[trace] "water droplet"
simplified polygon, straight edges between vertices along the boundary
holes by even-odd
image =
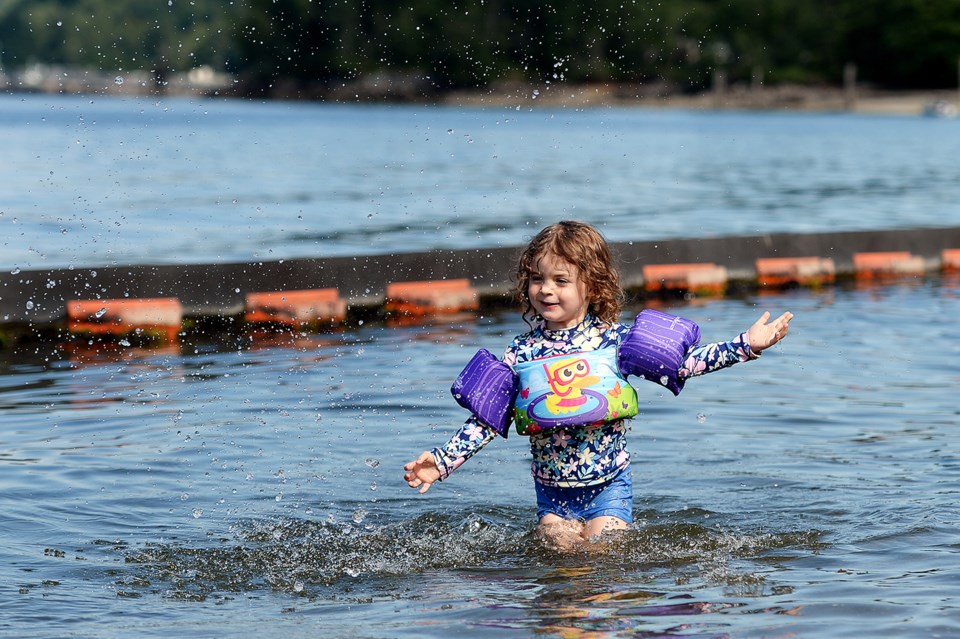
[[[101,318],[107,312],[106,308],[101,308],[95,313],[95,317],[97,318]]]
[[[123,339],[118,342],[121,346],[127,347],[131,346],[131,344],[127,339]]]
[[[375,481],[370,483],[370,490],[372,491],[376,491],[378,487],[377,483]]]
[[[20,273],[21,271],[22,270],[18,267],[15,267],[11,272],[12,275],[16,275]]]
[[[701,424],[706,422],[706,417],[703,413],[698,413],[696,417],[697,417],[697,421]]]
[[[294,592],[302,592],[304,589],[304,584],[303,582],[298,580],[294,582],[293,587]]]
[[[665,386],[669,383],[669,378],[665,375],[660,377],[660,384]]]
[[[358,524],[362,523],[368,512],[363,508],[357,508],[352,515],[352,519],[354,523]]]
[[[28,300],[25,305],[27,310],[33,310],[35,306],[34,302],[32,300]]]
[[[380,464],[379,460],[378,460],[374,458],[367,458],[366,460],[365,458],[365,463],[368,467],[373,468],[377,468]]]
[[[124,80],[122,76],[116,76],[114,80],[115,84],[119,86],[121,86],[124,82]]]
[[[197,508],[192,510],[192,514],[194,518],[198,518],[202,517],[203,513],[203,509]]]

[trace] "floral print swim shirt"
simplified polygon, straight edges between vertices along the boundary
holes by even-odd
[[[617,420],[593,425],[543,431],[529,437],[532,458],[531,471],[535,481],[547,486],[562,487],[582,487],[600,484],[610,480],[628,466],[630,458],[627,448],[628,420]],[[551,356],[619,346],[631,327],[620,323],[606,324],[589,315],[580,324],[570,329],[550,330],[541,325],[515,338],[505,352],[503,361],[509,365]],[[731,341],[698,345],[688,349],[678,376],[684,379],[716,371],[760,356],[751,352],[745,331]],[[446,444],[432,451],[443,480],[496,437],[496,432],[471,416]]]

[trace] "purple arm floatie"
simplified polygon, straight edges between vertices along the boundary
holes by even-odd
[[[637,317],[633,325],[619,347],[618,362],[621,372],[625,375],[635,375],[667,387],[674,395],[678,395],[684,385],[684,380],[680,379],[678,373],[683,364],[687,351],[700,342],[700,331],[698,325],[693,321],[651,309],[645,309]]]
[[[492,428],[501,436],[507,437],[512,414],[511,410],[518,391],[518,379],[511,367],[497,359],[494,355],[485,349],[480,349],[459,375],[451,387],[451,391],[458,404],[469,410],[482,422]]]

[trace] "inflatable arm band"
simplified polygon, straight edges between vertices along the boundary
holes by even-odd
[[[474,356],[452,384],[451,391],[457,403],[469,410],[482,422],[492,428],[500,435],[506,438],[508,434],[513,404],[518,392],[518,378],[510,366],[502,362],[487,350],[481,349]]]
[[[678,395],[683,388],[685,380],[681,380],[678,374],[683,364],[686,352],[700,342],[700,331],[698,325],[693,321],[651,309],[645,309],[637,317],[634,324],[619,346],[618,361],[621,372],[625,375],[635,375],[667,387],[674,395]]]

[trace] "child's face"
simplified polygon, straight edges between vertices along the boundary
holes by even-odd
[[[534,271],[529,274],[528,295],[534,310],[543,317],[547,328],[551,330],[557,330],[575,327],[585,319],[589,303],[586,286],[575,267],[551,254],[547,253],[540,256],[534,263]]]

